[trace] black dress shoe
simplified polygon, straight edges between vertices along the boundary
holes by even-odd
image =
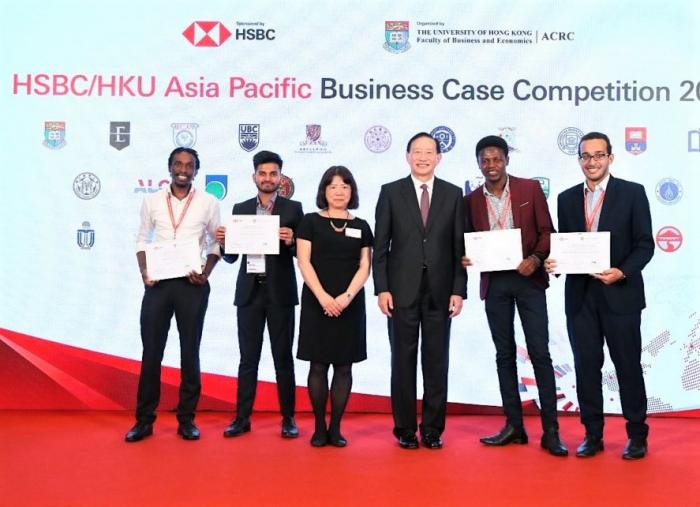
[[[295,422],[294,417],[283,417],[281,425],[281,436],[284,438],[296,438],[299,436],[299,432]]]
[[[548,431],[543,434],[541,441],[541,447],[547,450],[551,454],[555,456],[564,457],[568,455],[568,450],[562,442],[561,442],[559,434],[557,431]]]
[[[232,422],[223,432],[224,437],[232,437],[239,436],[251,430],[250,420],[246,418],[240,418],[236,417]]]
[[[152,424],[143,424],[139,423],[129,430],[125,436],[125,442],[136,442],[141,440],[144,438],[153,434],[153,428]]]
[[[339,447],[344,447],[347,445],[347,441],[343,435],[339,433],[335,434],[329,433],[328,436],[328,441],[332,446]]]
[[[511,443],[524,444],[528,444],[528,438],[527,434],[523,428],[516,428],[507,423],[506,426],[497,434],[480,438],[480,442],[486,445],[493,446],[504,446]]]
[[[640,459],[645,457],[648,451],[647,440],[646,438],[632,438],[628,440],[623,452],[622,458],[628,460],[633,460]]]
[[[324,430],[322,431],[315,431],[312,436],[310,442],[311,446],[316,447],[322,447],[328,444],[328,433]]]
[[[596,453],[604,450],[604,443],[601,437],[586,435],[583,441],[577,449],[576,454],[577,457],[590,457],[595,456]]]
[[[440,437],[437,433],[426,433],[428,434],[422,435],[421,440],[424,446],[430,449],[440,449],[443,447],[443,443]]]
[[[406,433],[398,436],[398,443],[401,448],[406,449],[418,449],[418,441],[414,433]]]
[[[192,422],[187,422],[185,423],[180,423],[177,430],[177,434],[181,436],[185,440],[198,440],[200,437],[200,432],[196,425]]]

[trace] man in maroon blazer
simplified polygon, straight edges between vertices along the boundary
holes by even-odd
[[[550,234],[554,229],[544,194],[538,181],[514,177],[505,171],[509,161],[507,144],[502,137],[488,135],[476,144],[476,155],[485,183],[465,197],[465,230],[469,232],[520,228],[522,241],[522,260],[515,271],[482,272],[479,295],[484,299],[488,323],[496,349],[496,364],[506,424],[499,433],[479,439],[486,445],[502,446],[512,443],[527,444],[528,437],[523,424],[521,400],[519,396],[514,329],[514,313],[517,305],[539,392],[543,433],[540,445],[555,456],[566,456],[568,451],[559,438],[554,373],[548,347],[548,321],[545,290],[548,286],[548,276],[542,265],[550,251]],[[471,262],[468,251],[462,265],[469,266]]]

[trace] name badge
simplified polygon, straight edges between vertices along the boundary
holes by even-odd
[[[265,255],[259,254],[248,254],[246,257],[247,261],[246,270],[247,273],[265,273]]]
[[[353,228],[349,228],[349,227],[345,229],[345,232],[346,236],[354,238],[361,238],[361,230],[359,229]]]

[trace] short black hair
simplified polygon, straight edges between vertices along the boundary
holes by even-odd
[[[417,139],[422,137],[426,137],[434,140],[436,147],[436,153],[439,154],[441,153],[441,149],[439,140],[434,137],[430,134],[426,132],[419,132],[410,139],[407,144],[406,152],[409,153],[411,148],[412,143]]]
[[[347,209],[357,209],[359,206],[359,198],[357,186],[354,178],[349,169],[343,166],[330,166],[324,173],[319,184],[316,200],[316,204],[319,209],[324,209],[328,208],[328,203],[325,195],[326,189],[332,182],[332,181],[335,176],[339,176],[345,184],[349,185],[351,189],[351,194]]]
[[[612,154],[612,146],[608,137],[605,133],[595,132],[590,132],[584,135],[581,139],[578,146],[578,152],[579,158],[581,155],[581,146],[584,141],[599,139],[605,140],[607,147],[607,154],[610,155]]]
[[[485,148],[490,147],[494,147],[499,149],[504,152],[505,157],[508,157],[509,149],[507,142],[502,137],[494,135],[490,135],[481,139],[476,145],[475,153],[478,160],[481,151]]]
[[[178,147],[173,150],[170,154],[168,160],[168,166],[169,170],[172,165],[174,157],[179,153],[184,152],[190,154],[194,158],[195,162],[195,170],[199,170],[200,166],[200,162],[197,151],[191,148]]]
[[[264,150],[259,152],[254,155],[253,160],[254,171],[256,171],[259,165],[265,163],[273,163],[277,164],[281,172],[283,165],[283,161],[280,156],[276,153],[269,151]]]

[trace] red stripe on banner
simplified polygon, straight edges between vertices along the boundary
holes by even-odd
[[[0,409],[122,409],[131,410],[135,407],[140,361],[98,352],[47,340],[0,328]],[[235,411],[236,378],[213,373],[203,373],[199,410]],[[352,393],[347,408],[347,412],[374,413],[391,413],[391,402],[388,396],[359,393]],[[172,410],[177,406],[180,377],[180,368],[162,367],[161,410]],[[273,382],[259,381],[255,405],[255,411],[278,411],[277,385]],[[448,415],[502,415],[502,407],[448,402]],[[311,411],[307,389],[303,387],[296,387],[297,411]],[[659,417],[700,417],[700,408],[651,415]],[[523,402],[523,413],[533,415],[540,412],[533,399]],[[522,379],[524,384],[535,385],[534,379]],[[574,405],[569,401],[562,409],[566,412]],[[421,401],[416,405],[421,411]]]

